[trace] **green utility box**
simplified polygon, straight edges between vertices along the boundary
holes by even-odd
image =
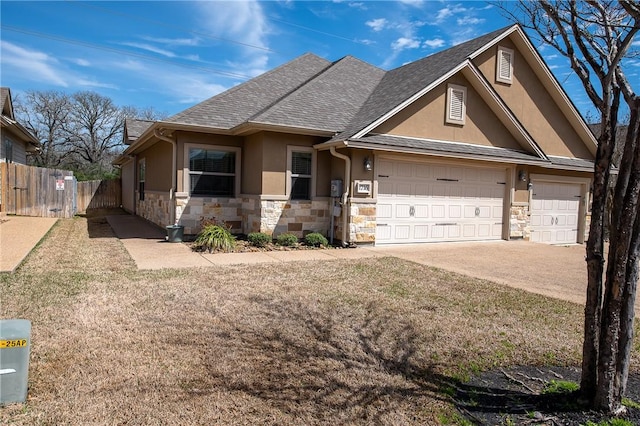
[[[13,319],[9,320],[0,320],[0,405],[4,405],[12,403],[21,403],[25,401],[27,396],[29,360],[31,337],[31,322],[23,319]]]

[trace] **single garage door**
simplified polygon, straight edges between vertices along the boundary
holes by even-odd
[[[581,196],[581,188],[579,184],[540,182],[533,181],[531,212],[531,241],[553,244],[577,243],[579,225],[578,221]]]
[[[376,244],[387,244],[450,241],[493,240],[502,238],[503,218],[503,201],[505,193],[506,177],[506,169],[480,168],[406,162],[391,160],[379,160],[376,166],[378,186]]]

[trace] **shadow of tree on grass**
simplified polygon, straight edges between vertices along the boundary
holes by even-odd
[[[264,296],[251,296],[250,303],[251,309],[240,315],[222,318],[215,328],[209,327],[210,339],[199,347],[208,376],[196,378],[183,384],[188,393],[198,394],[219,392],[240,393],[250,398],[256,406],[276,409],[285,420],[307,424],[327,423],[396,424],[440,424],[441,416],[453,404],[474,424],[498,424],[507,417],[530,419],[535,411],[550,412],[550,416],[578,410],[574,396],[542,395],[538,392],[548,379],[560,376],[549,369],[546,378],[527,376],[539,386],[533,388],[504,370],[490,380],[463,383],[450,367],[425,357],[426,348],[437,340],[432,336],[426,336],[400,315],[383,311],[372,304],[357,308],[336,306],[331,309],[314,301],[294,300]],[[192,345],[194,340],[188,338],[175,343]]]

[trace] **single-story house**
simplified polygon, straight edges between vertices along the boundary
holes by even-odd
[[[0,124],[0,133],[1,137],[0,152],[0,162],[24,164],[27,164],[27,154],[37,152],[40,146],[40,142],[23,125],[16,121],[10,89],[7,87],[0,87],[0,103],[1,107]]]
[[[588,227],[590,186],[597,143],[595,137],[522,29],[514,24],[387,72],[348,55],[334,63],[309,53],[202,102],[163,121],[126,121],[125,142],[130,145],[115,162],[122,170],[123,208],[159,225],[182,224],[187,234],[197,234],[202,217],[223,220],[237,233],[262,232],[270,234],[320,232],[346,244],[365,243],[385,244],[522,238],[547,243],[583,243]]]
[[[0,87],[0,94],[0,163],[6,163],[27,164],[27,154],[37,152],[40,148],[40,143],[36,137],[17,121],[14,112],[13,102],[10,89],[7,87]],[[5,185],[3,173],[0,173],[0,194],[2,194],[2,186]],[[2,197],[0,197],[0,212],[4,212],[2,205]]]

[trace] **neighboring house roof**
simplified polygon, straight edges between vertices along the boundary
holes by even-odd
[[[2,115],[8,116],[9,118],[13,119],[13,109],[11,100],[10,89],[7,87],[0,87],[0,106]]]
[[[296,59],[200,103],[165,120],[170,123],[190,124],[198,126],[225,129],[230,129],[244,123],[254,116],[300,87],[321,72],[330,66],[331,62],[312,54],[308,53]]]
[[[38,150],[40,146],[40,142],[34,135],[15,119],[11,94],[9,87],[0,87],[0,98],[1,112],[0,121],[1,127],[7,128],[23,141],[27,143],[27,151],[34,152]]]

